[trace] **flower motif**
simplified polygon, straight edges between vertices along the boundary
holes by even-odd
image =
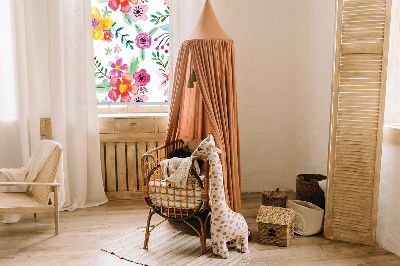
[[[120,11],[124,13],[128,13],[131,8],[130,4],[128,3],[130,2],[133,4],[137,4],[138,2],[138,0],[110,0],[108,4],[108,5],[111,9],[115,11],[121,6]]]
[[[113,68],[112,69],[109,73],[111,77],[112,77],[116,76],[121,77],[122,71],[127,71],[128,69],[127,63],[122,65],[122,58],[116,57],[116,61],[115,63],[111,61],[109,62],[109,66]]]
[[[107,9],[107,5],[105,8],[101,10],[103,13],[103,17],[110,17],[110,15],[112,12],[112,11]]]
[[[135,79],[135,84],[138,86],[145,86],[150,80],[150,76],[145,69],[141,69],[141,70],[135,73],[134,74],[133,78]]]
[[[108,96],[111,100],[115,102],[121,97],[120,101],[123,102],[129,102],[131,101],[131,97],[129,93],[131,93],[134,95],[138,94],[138,88],[135,84],[131,84],[133,79],[132,75],[131,74],[126,72],[127,73],[122,74],[122,83],[119,77],[113,77],[110,82],[110,86],[116,88],[114,89],[113,89],[108,92]]]
[[[104,49],[106,50],[106,55],[110,55],[111,53],[111,48],[109,47]]]
[[[143,32],[141,33],[140,33],[136,36],[135,41],[136,45],[141,49],[146,49],[150,47],[152,42],[151,36],[147,33]]]
[[[169,67],[166,67],[166,68],[165,72],[160,70],[159,69],[156,73],[159,78],[161,78],[162,82],[159,84],[158,89],[160,90],[165,89],[165,86],[168,90],[169,74]]]
[[[104,33],[102,40],[103,41],[111,42],[113,37],[115,36],[111,33],[111,31],[109,30],[104,30],[103,34]]]
[[[140,2],[137,4],[132,6],[129,12],[131,14],[132,22],[135,22],[139,20],[140,19],[144,21],[148,18],[147,17],[145,14],[145,13],[148,9],[148,6],[144,5],[143,6]]]
[[[170,0],[164,0],[164,5],[167,5],[169,7],[170,4]]]
[[[131,97],[131,102],[146,102],[148,99],[149,98],[145,95],[137,94],[139,95],[137,95],[133,97]]]
[[[112,26],[113,22],[113,20],[107,17],[102,17],[100,16],[100,12],[97,7],[91,7],[92,17],[93,40],[98,40],[102,37],[104,29],[105,30],[110,30]]]
[[[117,44],[114,48],[114,53],[120,53],[118,52],[122,51],[121,46]]]

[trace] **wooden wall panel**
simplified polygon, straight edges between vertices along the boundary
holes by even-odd
[[[100,128],[104,128],[100,133],[101,160],[103,180],[106,193],[109,200],[126,199],[142,198],[141,187],[141,157],[145,152],[158,146],[164,143],[165,137],[165,133],[159,131],[156,121],[162,121],[164,124],[167,120],[167,116],[162,117],[147,117],[133,118],[109,117],[100,119]]]

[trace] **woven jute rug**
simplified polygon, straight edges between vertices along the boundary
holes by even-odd
[[[211,240],[207,238],[207,251],[205,255],[201,255],[199,237],[189,235],[179,231],[161,227],[157,227],[150,234],[149,246],[148,250],[143,249],[143,245],[145,233],[145,228],[140,228],[131,230],[117,237],[116,239],[106,242],[102,250],[117,256],[122,259],[139,264],[152,266],[156,265],[244,265],[250,258],[249,253],[244,254],[236,250],[230,250],[229,258],[225,259],[212,255]]]

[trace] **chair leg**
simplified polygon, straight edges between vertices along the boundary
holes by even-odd
[[[199,219],[201,228],[200,242],[201,244],[201,253],[203,256],[206,252],[206,220]]]
[[[203,218],[201,216],[197,216],[197,215],[193,217],[195,218],[199,221],[201,230],[200,229],[200,233],[195,229],[198,234],[199,234],[201,247],[201,253],[202,255],[206,254],[206,231],[207,221],[209,217],[209,215]]]
[[[37,218],[37,214],[35,212],[34,214],[34,218]]]
[[[151,218],[152,216],[155,212],[150,208],[149,214],[147,222],[145,237],[144,243],[144,247],[142,248],[147,249],[148,249],[148,246],[150,234],[149,230]]]
[[[59,214],[58,197],[58,187],[54,187],[54,204],[55,208],[54,212],[55,226],[55,234],[58,235],[59,233]]]

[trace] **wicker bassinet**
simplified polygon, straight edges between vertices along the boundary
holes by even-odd
[[[201,248],[202,254],[205,254],[206,228],[207,219],[210,217],[209,206],[209,193],[208,195],[209,182],[208,163],[203,157],[197,156],[192,158],[192,160],[202,160],[202,177],[198,176],[192,168],[187,180],[186,187],[175,187],[174,183],[164,180],[160,165],[161,160],[168,159],[169,154],[183,147],[183,140],[178,140],[171,143],[146,152],[142,157],[141,163],[142,175],[142,189],[145,202],[150,206],[150,210],[147,223],[144,248],[148,249],[148,244],[150,233],[158,224],[150,229],[150,223],[152,215],[156,213],[165,218],[164,220],[183,221],[195,230],[200,235]],[[187,221],[191,218],[195,218],[199,221],[201,228],[201,233],[192,225]]]

